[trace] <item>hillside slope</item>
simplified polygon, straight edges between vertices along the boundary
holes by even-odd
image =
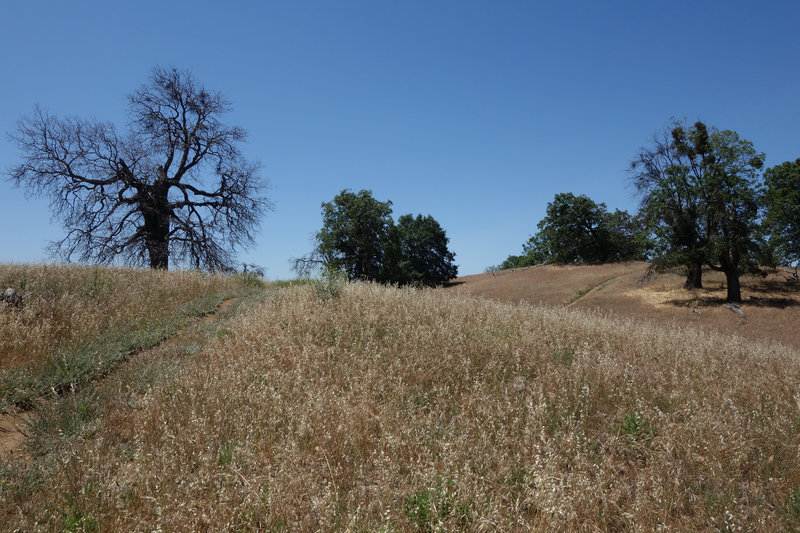
[[[741,306],[745,318],[724,307],[725,291],[724,275],[714,272],[704,273],[704,290],[688,291],[683,289],[683,277],[677,272],[651,273],[648,263],[632,262],[602,265],[544,265],[457,278],[449,290],[467,293],[503,302],[540,304],[600,310],[631,317],[663,323],[695,326],[703,329],[739,335],[755,339],[771,339],[800,348],[800,284],[788,282],[790,270],[780,270],[763,277],[746,276],[742,278],[742,293],[745,301]]]
[[[60,405],[73,416],[42,420],[49,447],[40,450],[29,467],[0,464],[0,531],[486,531],[797,531],[800,526],[800,467],[797,396],[800,374],[797,350],[766,342],[749,342],[685,328],[668,328],[564,308],[504,304],[462,294],[355,283],[324,292],[312,284],[264,292],[206,329],[198,328],[171,349],[136,358],[97,386],[65,395]]]

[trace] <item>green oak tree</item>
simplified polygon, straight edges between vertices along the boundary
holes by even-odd
[[[316,255],[326,268],[344,272],[350,280],[363,280],[386,281],[390,267],[387,254],[391,243],[393,228],[391,201],[382,202],[373,198],[371,191],[365,190],[355,193],[349,190],[343,190],[330,202],[322,203],[323,226],[316,235],[317,245]]]
[[[649,256],[653,244],[648,234],[644,220],[640,214],[632,215],[626,211],[617,209],[607,215],[605,222],[609,232],[609,248],[611,256],[607,261],[633,261],[646,260]]]
[[[630,166],[631,181],[641,202],[640,212],[655,238],[655,265],[661,268],[679,266],[684,269],[686,276],[685,289],[702,289],[702,270],[704,262],[704,248],[707,242],[702,221],[702,181],[710,160],[710,150],[707,127],[700,121],[688,130],[684,123],[673,122],[671,128],[654,135],[650,146],[642,148]]]
[[[727,285],[727,302],[741,302],[740,279],[741,274],[758,272],[758,259],[761,254],[759,231],[761,176],[764,155],[757,152],[751,143],[730,130],[709,129],[701,121],[688,128],[684,122],[673,122],[671,130],[655,136],[651,147],[642,149],[631,165],[632,182],[641,200],[641,209],[655,238],[658,267],[683,266],[687,274],[686,288],[702,288],[702,266],[725,273]]]
[[[442,284],[457,276],[457,267],[453,262],[454,254],[447,249],[448,239],[444,230],[432,216],[401,215],[396,226],[392,218],[392,201],[382,202],[375,199],[370,190],[363,190],[357,193],[344,189],[330,202],[322,203],[323,226],[315,236],[316,246],[312,253],[295,261],[295,269],[305,274],[315,266],[321,266],[328,271],[342,272],[351,280],[364,280],[390,283],[434,286]]]
[[[559,193],[547,205],[546,216],[537,224],[538,230],[523,246],[523,254],[511,255],[496,268],[501,270],[545,263],[602,263],[645,259],[647,242],[641,229],[641,221],[624,211],[616,210],[610,213],[604,203],[597,203],[584,195],[577,196],[571,193]]]
[[[429,286],[441,285],[456,277],[459,270],[454,263],[454,255],[448,248],[448,239],[445,232],[437,221],[430,215],[424,217],[420,215],[414,216],[407,214],[399,218],[396,227],[396,242],[399,247],[399,253],[395,255],[398,261],[396,281],[403,284],[415,284]]]
[[[800,262],[800,158],[793,162],[785,162],[765,171],[766,191],[765,195],[766,217],[766,227],[771,236],[780,262],[797,267]]]
[[[557,263],[604,263],[612,256],[610,232],[606,222],[608,214],[605,204],[598,204],[584,195],[576,196],[571,193],[562,193],[556,195],[553,201],[548,204],[545,217],[538,225],[541,240],[547,243],[550,254],[550,260]]]

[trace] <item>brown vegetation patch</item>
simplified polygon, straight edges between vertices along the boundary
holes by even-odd
[[[744,320],[738,315],[723,307],[726,295],[724,274],[712,271],[704,272],[704,289],[691,291],[683,289],[684,277],[676,272],[662,272],[648,275],[649,264],[638,262],[598,265],[538,266],[458,278],[450,290],[472,294],[495,300],[516,303],[522,302],[600,310],[634,318],[672,325],[684,325],[756,339],[774,340],[800,348],[800,284],[792,281],[790,269],[771,270],[765,277],[742,276],[742,287]]]
[[[566,305],[574,301],[580,292],[590,290],[605,282],[623,276],[643,274],[647,267],[646,263],[611,263],[602,265],[542,265],[501,271],[457,278],[453,290],[504,302],[557,305]]]
[[[9,413],[0,413],[0,465],[4,462],[15,463],[28,460],[30,457],[25,447],[26,434],[26,430],[28,418],[25,414],[7,412]]]

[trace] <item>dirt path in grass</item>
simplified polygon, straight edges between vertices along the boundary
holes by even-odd
[[[595,285],[578,291],[575,298],[564,306],[568,308],[574,306],[585,297],[602,290],[606,285],[624,276],[632,276],[630,272],[625,274],[615,275],[598,283]]]
[[[29,460],[30,456],[25,446],[27,427],[33,415],[30,411],[23,411],[13,408],[8,412],[0,414],[0,464],[24,462]],[[213,312],[199,318],[197,322],[201,324],[218,320],[218,314],[227,311],[240,297],[232,297],[222,301]],[[144,354],[148,349],[131,355],[131,357]],[[169,338],[163,342],[170,342]]]
[[[212,321],[216,319],[218,314],[227,311],[235,302],[239,300],[239,297],[231,297],[222,301],[216,308],[213,312],[206,315],[201,318],[201,322],[207,322]]]
[[[26,438],[25,432],[30,415],[24,412],[0,413],[0,463],[24,461],[29,458],[24,446],[24,442]]]

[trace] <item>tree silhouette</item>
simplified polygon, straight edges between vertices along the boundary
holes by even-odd
[[[172,257],[176,262],[213,270],[230,268],[235,248],[251,243],[261,217],[272,206],[264,194],[266,184],[258,174],[259,164],[245,161],[237,145],[247,137],[243,129],[224,125],[219,119],[231,106],[224,97],[199,85],[190,72],[155,68],[149,82],[129,96],[129,125],[123,137],[111,123],[75,118],[62,119],[36,108],[32,116],[21,119],[11,137],[21,149],[23,162],[10,171],[10,180],[37,196],[49,196],[54,217],[60,217],[68,233],[62,240],[52,243],[51,252],[67,260],[107,263],[118,261],[166,269]]]

